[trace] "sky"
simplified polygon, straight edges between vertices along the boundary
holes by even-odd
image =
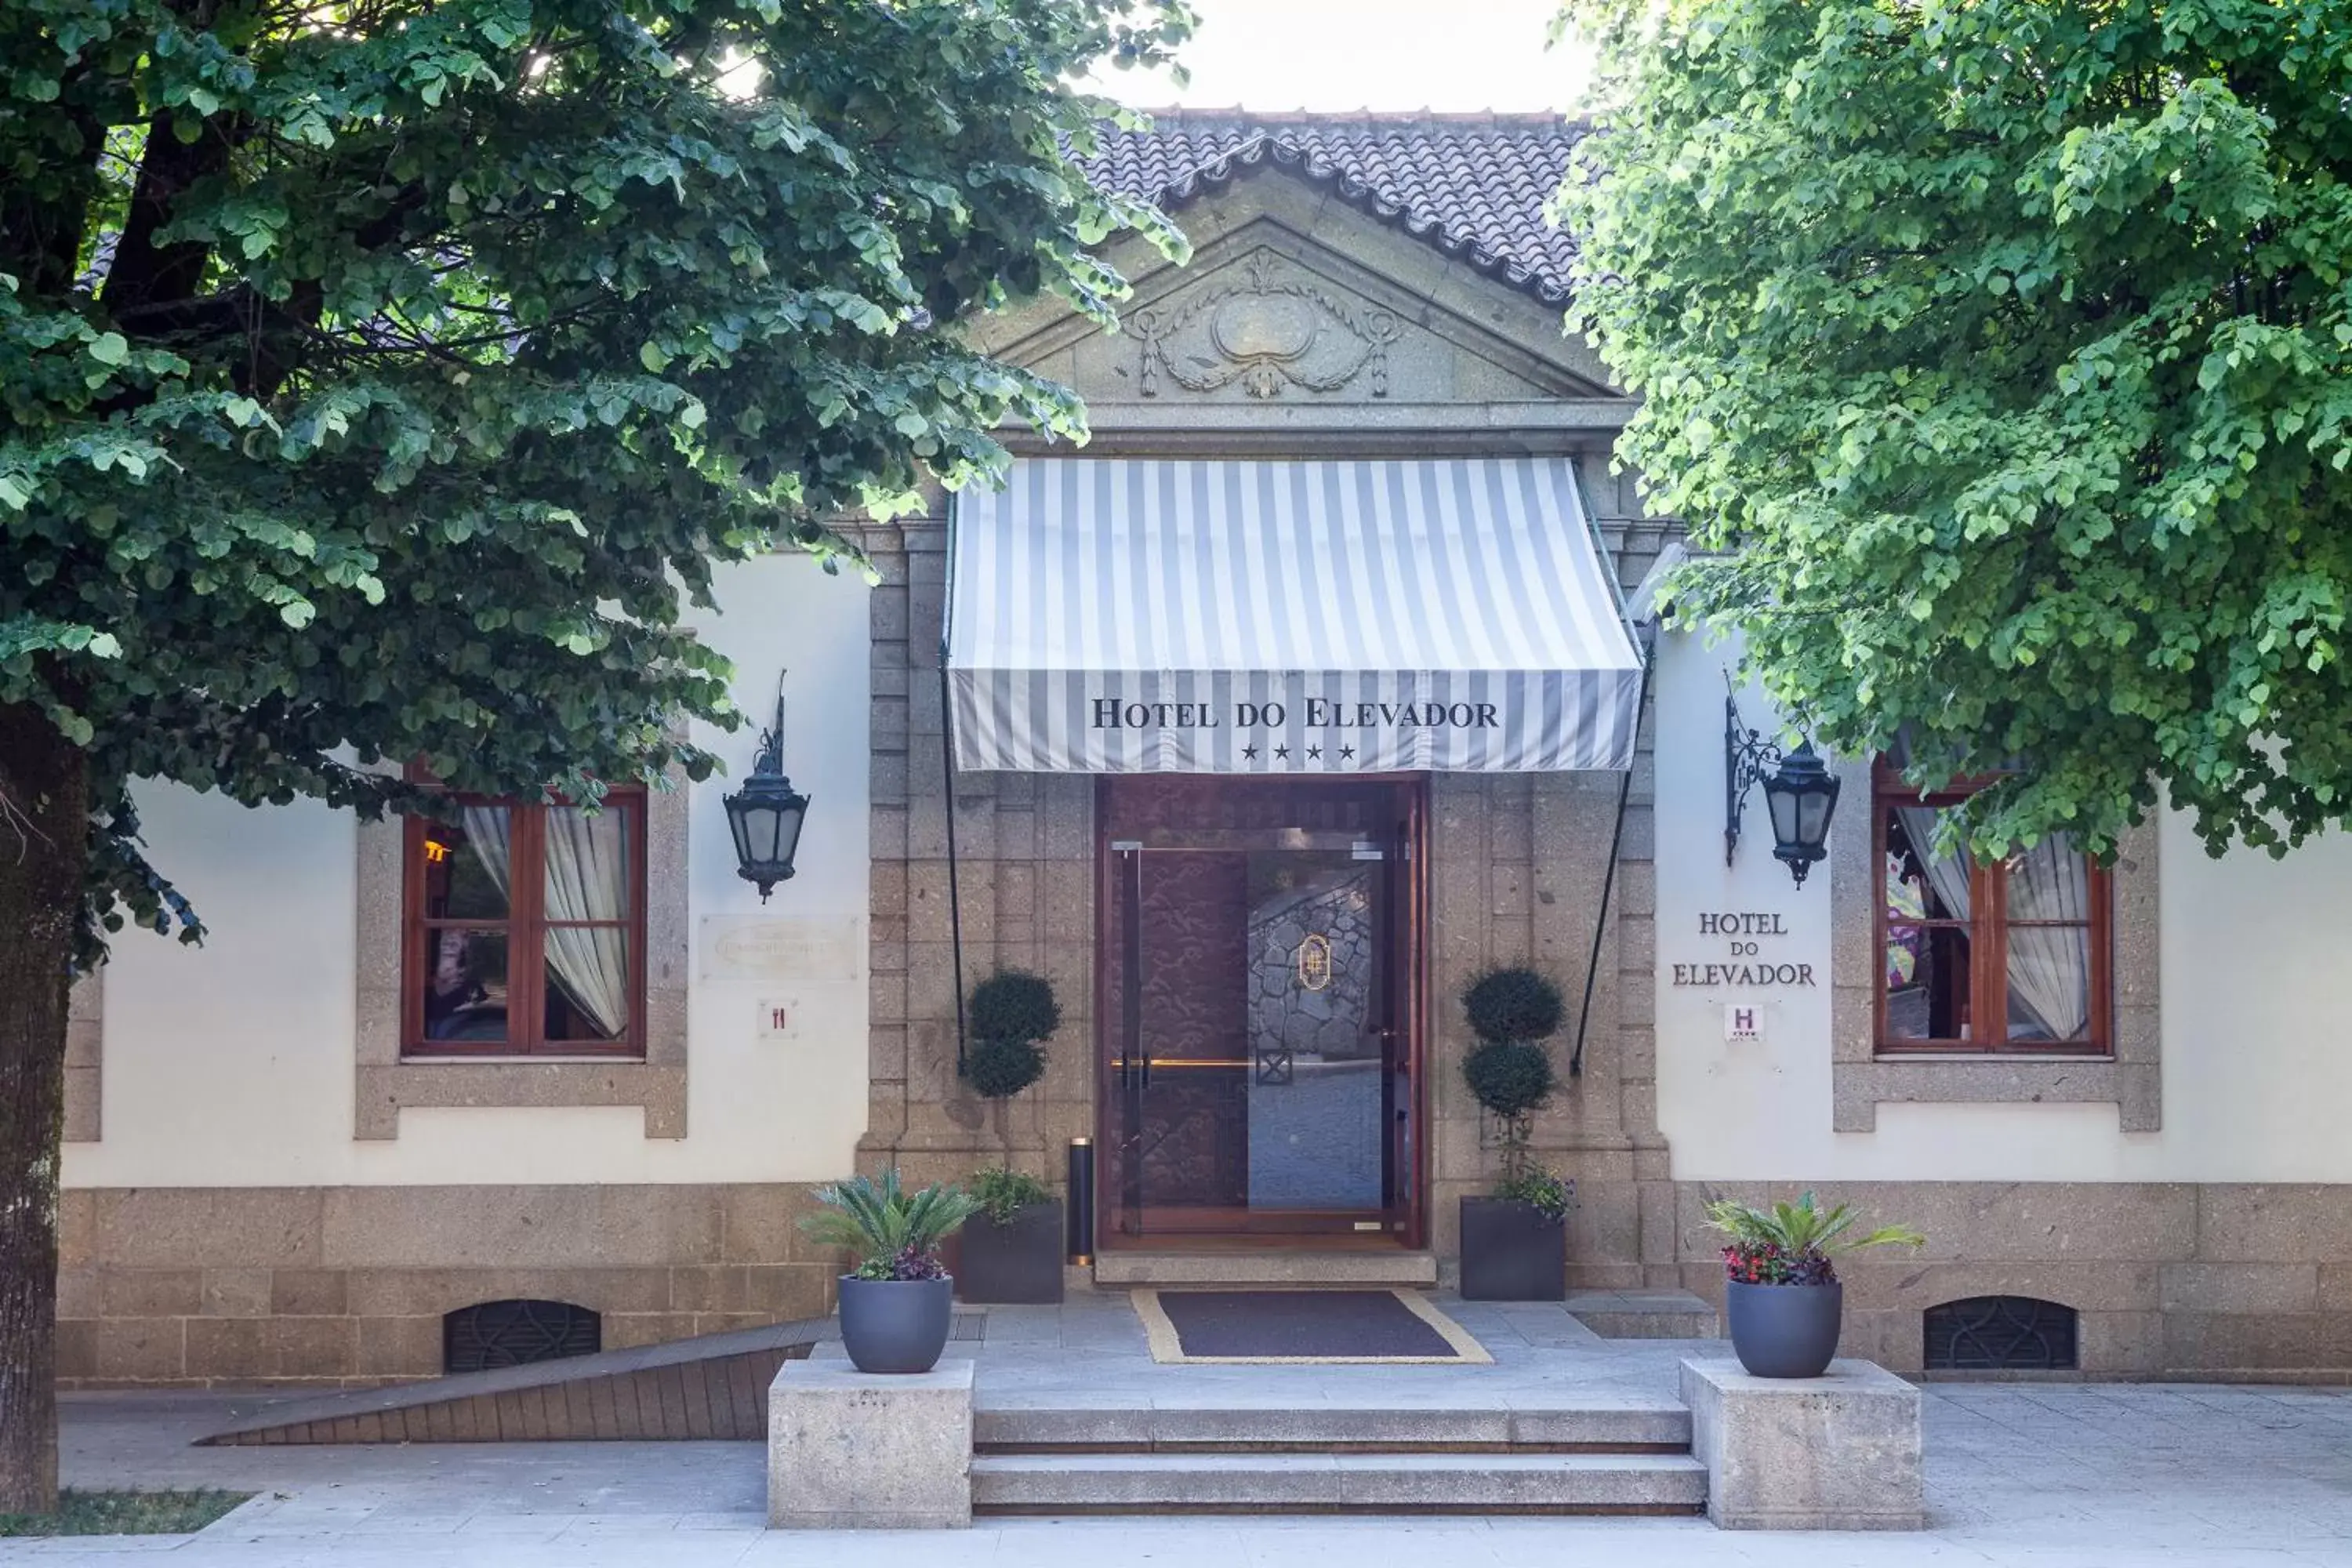
[[[1192,80],[1180,90],[1161,73],[1106,70],[1097,85],[1106,95],[1139,108],[1243,106],[1254,110],[1436,110],[1441,111],[1577,110],[1588,74],[1583,56],[1571,40],[1550,51],[1544,47],[1547,27],[1560,0],[1193,0],[1202,25],[1181,53]]]

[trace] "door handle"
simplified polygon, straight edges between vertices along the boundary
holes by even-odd
[[[1138,1090],[1148,1088],[1150,1079],[1150,1052],[1141,1043],[1144,952],[1141,938],[1143,864],[1139,841],[1124,841],[1116,847],[1125,858],[1122,914],[1122,1017],[1120,1069],[1122,1089],[1128,1088],[1129,1065],[1133,1063],[1139,1074]]]

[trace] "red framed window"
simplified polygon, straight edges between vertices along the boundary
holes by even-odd
[[[1986,865],[1964,855],[1938,856],[1935,843],[1940,816],[1973,793],[1967,787],[1924,795],[1904,782],[1896,766],[1882,759],[1874,771],[1873,816],[1876,971],[1875,1036],[1877,1053],[2111,1055],[2113,1050],[2111,895],[2108,876],[2063,834],[2003,861]]]
[[[645,797],[642,789],[614,789],[595,813],[570,806],[461,796],[454,823],[411,816],[405,823],[402,1054],[409,1058],[534,1055],[642,1057],[645,1039]]]

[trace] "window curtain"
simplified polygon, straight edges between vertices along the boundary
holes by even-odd
[[[2008,880],[2011,920],[2083,922],[2066,926],[2010,926],[2007,973],[2011,1002],[2029,1015],[2052,1041],[2083,1037],[2089,1021],[2089,880],[2087,865],[2070,835],[2053,835],[2010,863]]]
[[[545,813],[546,919],[550,921],[625,921],[628,913],[627,816],[610,809],[592,816],[577,808],[551,808]],[[549,925],[545,930],[546,953],[555,984],[606,1039],[625,1035],[629,1018],[629,959],[624,928]]]
[[[504,900],[510,900],[510,812],[505,808],[493,806],[466,806],[461,809],[462,824],[468,847]]]
[[[2055,834],[2008,865],[2010,917],[2018,921],[2068,921],[2086,923],[2071,927],[2010,927],[2006,967],[2009,999],[2045,1037],[2054,1041],[2079,1038],[2087,1027],[2089,1004],[2087,922],[2089,918],[2087,866],[2069,836]],[[1965,856],[1936,854],[1933,848],[1940,811],[1925,805],[1898,807],[1904,828],[1926,867],[1936,894],[1955,919],[1970,919],[1969,867]]]
[[[1971,919],[1970,867],[1965,856],[1938,854],[1935,849],[1936,834],[1943,812],[1936,807],[1907,805],[1897,808],[1904,829],[1927,873],[1934,891],[1944,909],[1944,917],[1964,921]]]

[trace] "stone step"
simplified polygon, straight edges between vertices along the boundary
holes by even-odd
[[[1393,1249],[1357,1251],[1292,1250],[1177,1251],[1107,1250],[1097,1254],[1093,1275],[1097,1288],[1170,1287],[1234,1288],[1428,1287],[1438,1281],[1437,1261],[1433,1254]]]
[[[1601,1393],[1549,1405],[1515,1395],[1511,1404],[1444,1408],[1385,1403],[1375,1394],[1357,1403],[1282,1406],[1156,1402],[1109,1407],[1098,1405],[1000,1403],[985,1394],[974,1414],[974,1445],[978,1451],[1213,1452],[1379,1451],[1686,1452],[1693,1434],[1688,1408],[1666,1396]]]
[[[975,1512],[1060,1514],[1152,1512],[1579,1513],[1696,1513],[1706,1505],[1706,1474],[1688,1454],[1463,1454],[1264,1453],[1193,1455],[1153,1454],[982,1454],[971,1459],[972,1500]]]
[[[1604,1339],[1709,1339],[1720,1336],[1717,1311],[1706,1300],[1690,1291],[1679,1289],[1605,1289],[1572,1291],[1564,1302],[1569,1314]]]

